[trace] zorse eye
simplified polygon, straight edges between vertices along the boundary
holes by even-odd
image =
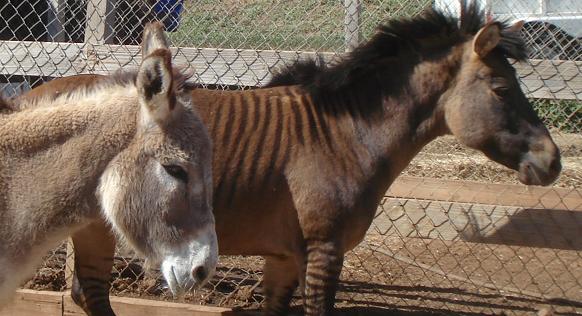
[[[509,88],[504,86],[497,86],[499,87],[494,87],[493,90],[498,96],[502,96],[506,95],[509,90]]]
[[[492,80],[491,89],[499,96],[504,96],[509,90],[509,86],[507,82],[505,80],[496,78]]]
[[[184,168],[180,166],[176,165],[163,165],[163,167],[168,174],[177,179],[186,183],[188,182],[188,175]]]

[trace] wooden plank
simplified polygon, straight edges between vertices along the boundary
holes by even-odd
[[[569,189],[553,187],[548,187],[502,184],[496,184],[475,182],[414,177],[399,177],[392,185],[386,194],[389,197],[407,198],[456,202],[472,203],[493,205],[516,206],[530,208],[559,209],[578,211],[582,211],[582,190],[573,188]]]
[[[519,75],[522,87],[526,95],[535,98],[560,99],[565,99],[582,100],[582,61],[544,60],[535,60],[530,60],[526,63],[517,63],[513,65]]]
[[[89,0],[87,3],[87,22],[85,30],[85,42],[93,44],[107,44],[112,43],[115,33],[114,29],[115,17],[115,8],[117,0]]]
[[[61,292],[40,291],[26,290],[18,290],[11,304],[0,309],[0,316],[12,316],[16,315],[21,316],[36,316],[40,315],[47,316],[61,316],[63,308],[63,296]]]
[[[12,304],[6,306],[0,310],[0,316],[35,316],[39,315],[48,316],[77,316],[86,315],[73,301],[69,292],[38,291],[22,289],[17,291]],[[246,314],[235,312],[228,308],[206,306],[160,301],[123,297],[116,297],[112,296],[111,301],[112,307],[118,315],[131,316],[140,316],[144,315],[153,316],[181,316],[185,315],[194,316],[223,316],[246,315]]]
[[[70,75],[87,72],[86,66],[87,62],[87,58],[83,52],[83,46],[78,44],[46,42],[30,42],[8,41],[2,41],[0,44],[0,73],[7,75],[19,75],[48,76],[57,77]]]
[[[188,304],[133,298],[110,296],[112,309],[119,315],[130,316],[182,316],[186,315],[191,316],[219,316],[221,315],[228,316],[239,315],[230,309],[226,308],[207,306]],[[82,316],[87,315],[73,301],[69,294],[65,293],[63,300],[64,304],[63,313],[64,316]]]
[[[199,82],[210,84],[254,86],[265,84],[270,80],[272,70],[292,63],[300,59],[321,59],[325,62],[330,62],[335,59],[335,54],[329,53],[320,54],[303,52],[285,51],[264,51],[225,49],[202,48],[172,48],[174,58],[173,63],[178,66],[186,68],[195,69]],[[141,59],[139,46],[106,45],[108,46],[95,46],[91,54],[97,57],[98,63],[89,67],[96,72],[105,73],[122,65],[138,66]]]
[[[383,238],[389,236],[409,237],[473,242],[573,250],[582,250],[582,212],[558,210],[535,209],[507,206],[500,206],[434,201],[388,198],[378,208],[377,214],[369,231],[370,236],[379,236]]]
[[[359,45],[360,26],[360,22],[361,4],[360,0],[344,0],[345,15],[344,20],[344,41],[345,47],[347,52],[351,51]]]
[[[0,74],[50,76],[58,77],[86,73],[108,74],[122,67],[137,67],[141,61],[140,47],[131,45],[88,45],[76,43],[53,43],[6,41],[0,41]],[[317,53],[286,51],[265,51],[203,48],[172,48],[175,65],[196,70],[200,82],[207,84],[214,84],[255,86],[267,83],[270,78],[272,69],[284,66],[299,59],[310,58],[331,62],[337,56],[332,53]]]
[[[122,45],[89,45],[78,43],[54,43],[1,41],[0,46],[0,73],[16,75],[49,76],[57,77],[86,73],[106,74],[122,67],[138,66],[141,59],[139,46]],[[188,68],[194,67],[200,83],[209,84],[238,85],[245,86],[260,86],[270,81],[272,69],[293,63],[298,59],[312,58],[328,63],[333,62],[341,58],[339,54],[292,51],[276,51],[268,50],[262,51],[235,49],[196,48],[172,48],[176,64]],[[530,97],[541,98],[575,99],[582,100],[582,62],[563,61],[532,60],[528,63],[518,63],[514,65],[522,79],[524,90]]]

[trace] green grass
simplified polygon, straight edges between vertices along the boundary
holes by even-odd
[[[186,0],[180,28],[170,36],[177,46],[211,47],[249,49],[299,50],[344,51],[344,15],[343,0],[298,0],[278,1],[256,0]],[[406,2],[398,0],[363,0],[362,4],[361,25],[362,39],[368,38],[380,21],[386,18],[417,14],[425,7],[430,4],[432,0],[413,0]]]
[[[578,133],[582,132],[582,102],[571,100],[552,100],[539,99],[531,101],[539,116],[543,118],[545,124],[558,129],[564,132]]]

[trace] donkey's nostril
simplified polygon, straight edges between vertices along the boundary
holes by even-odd
[[[205,280],[208,274],[206,270],[203,266],[199,266],[193,270],[193,276],[196,281],[201,281]]]
[[[550,165],[550,169],[555,172],[560,172],[562,167],[561,164],[560,158],[559,156],[555,158],[554,158]]]

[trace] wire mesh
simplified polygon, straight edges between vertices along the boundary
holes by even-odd
[[[337,307],[368,313],[390,309],[420,310],[433,312],[526,314],[540,312],[562,314],[582,312],[582,224],[580,200],[582,196],[582,11],[580,1],[566,0],[481,0],[493,16],[507,20],[526,19],[523,35],[530,47],[530,61],[525,65],[516,64],[522,87],[551,132],[562,153],[563,173],[552,189],[535,193],[536,202],[526,207],[506,204],[508,192],[498,189],[487,202],[458,201],[455,192],[437,201],[422,196],[394,197],[388,192],[364,241],[346,257],[337,299]],[[455,1],[437,0],[270,1],[262,0],[184,0],[178,28],[169,34],[176,49],[175,56],[187,67],[196,67],[197,80],[222,89],[229,85],[255,85],[267,81],[269,68],[284,65],[305,52],[344,53],[350,44],[345,40],[362,42],[372,34],[376,25],[388,18],[414,16],[430,5],[454,11]],[[51,78],[78,73],[109,72],[121,67],[137,66],[139,51],[130,45],[138,44],[142,25],[147,21],[166,17],[171,10],[155,12],[156,1],[120,0],[6,0],[0,3],[0,60],[0,80],[3,93],[11,95],[21,93]],[[463,147],[451,137],[443,137],[428,145],[403,172],[403,176],[470,181],[477,194],[486,189],[473,183],[517,184],[515,173],[487,160],[481,153]],[[217,274],[205,288],[187,295],[186,300],[194,303],[234,307],[258,308],[264,301],[261,287],[263,259],[256,257],[221,257]],[[144,268],[143,261],[121,248],[116,255],[112,280],[112,294],[171,299],[158,270]],[[44,264],[26,287],[37,289],[61,290],[65,288],[65,245],[49,254]],[[356,10],[345,10],[346,6],[355,4]],[[215,50],[216,54],[208,54],[207,48]],[[301,304],[297,296],[293,304]]]

